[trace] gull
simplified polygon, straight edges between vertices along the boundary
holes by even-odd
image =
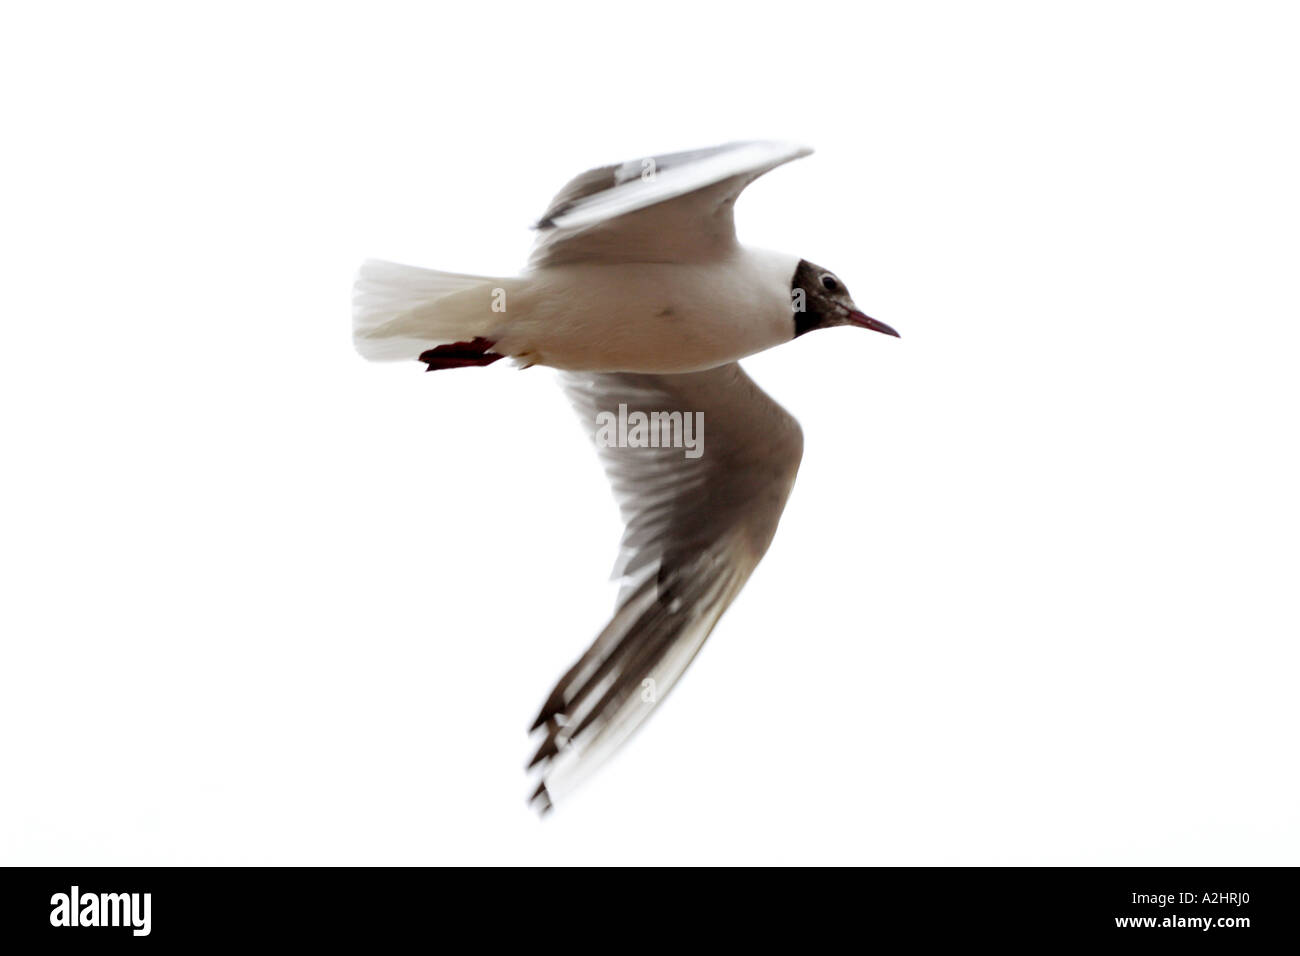
[[[733,214],[736,198],[755,178],[812,150],[789,143],[754,141],[637,159],[589,170],[566,184],[537,223],[538,236],[525,271],[513,278],[443,272],[372,260],[363,264],[353,292],[353,339],[358,351],[369,360],[421,360],[429,371],[486,366],[508,356],[520,367],[542,365],[558,369],[566,392],[594,439],[602,413],[667,423],[698,415],[708,434],[699,455],[691,458],[672,442],[595,441],[625,525],[614,574],[621,588],[611,621],[554,687],[530,730],[540,738],[530,766],[541,778],[529,801],[544,814],[623,744],[671,690],[768,549],[795,479],[804,446],[799,423],[756,385],[736,361],[818,329],[849,325],[898,336],[892,328],[860,312],[839,276],[800,257],[744,247],[736,239]]]

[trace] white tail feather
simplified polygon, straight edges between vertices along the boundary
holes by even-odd
[[[443,272],[369,259],[363,263],[354,285],[353,304],[353,340],[357,351],[367,359],[378,361],[413,359],[433,345],[470,340],[485,333],[491,323],[490,288],[502,284],[503,280],[487,277]],[[484,289],[484,295],[457,296],[477,289]]]

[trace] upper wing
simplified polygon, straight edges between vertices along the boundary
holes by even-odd
[[[736,246],[733,205],[740,192],[754,179],[777,166],[811,153],[810,149],[789,143],[754,141],[634,160],[587,171],[562,188],[536,226],[541,231],[529,260],[530,267],[550,266],[575,261],[626,262],[675,262],[708,260],[728,253]]]
[[[619,373],[564,373],[565,386],[586,427],[595,435],[598,414],[625,405],[630,424],[635,412],[703,413],[700,457],[687,458],[682,447],[599,447],[599,451],[625,523],[617,571],[624,586],[610,623],[555,687],[532,728],[545,733],[532,764],[542,766],[543,779],[534,796],[544,809],[626,740],[680,676],[768,548],[793,483],[802,454],[802,434],[798,424],[734,363],[705,371],[675,375]]]

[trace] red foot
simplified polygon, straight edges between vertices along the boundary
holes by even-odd
[[[457,368],[489,365],[505,356],[489,351],[495,343],[481,337],[477,337],[470,341],[442,345],[426,351],[419,356],[419,360],[428,363],[428,371]]]

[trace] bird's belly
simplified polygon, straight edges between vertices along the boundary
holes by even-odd
[[[667,373],[693,371],[720,365],[775,344],[762,341],[742,317],[731,317],[714,312],[702,316],[683,306],[668,303],[649,311],[623,307],[617,313],[607,313],[589,322],[555,321],[539,336],[537,350],[544,364],[568,370],[614,371]]]
[[[773,298],[772,290],[743,283],[743,277],[719,281],[704,269],[665,266],[655,269],[642,266],[625,270],[609,267],[576,270],[562,282],[549,281],[526,299],[527,315],[508,325],[509,333],[500,344],[511,353],[526,352],[530,361],[566,370],[674,373],[700,370],[727,363],[790,339],[794,326],[784,297]]]

